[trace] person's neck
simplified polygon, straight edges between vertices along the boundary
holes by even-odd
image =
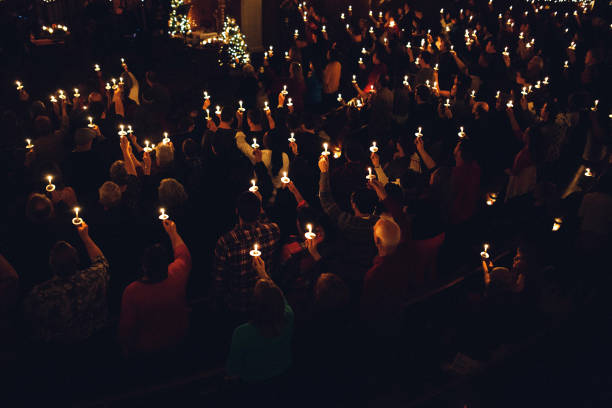
[[[218,128],[223,129],[231,129],[230,123],[221,121],[218,127]]]
[[[259,132],[263,130],[262,126],[260,125],[249,125],[250,131],[253,132]]]

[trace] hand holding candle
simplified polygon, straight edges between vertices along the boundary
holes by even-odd
[[[257,248],[259,247],[258,244],[254,244],[253,251],[252,249],[249,253],[250,256],[255,257],[260,257],[261,255],[261,251]]]
[[[462,126],[460,126],[460,130],[458,134],[458,135],[460,138],[464,138],[466,135],[466,133],[464,131],[464,127]]]
[[[483,250],[480,254],[482,260],[484,261],[489,259],[490,258],[490,254],[488,253],[489,245],[490,244],[485,243],[483,246]]]
[[[168,213],[167,215],[164,208],[160,208],[159,210],[160,214],[157,218],[163,221],[168,219],[169,217]]]
[[[372,153],[374,153],[378,152],[378,148],[376,144],[376,141],[373,141],[372,144],[369,149]]]
[[[31,143],[31,139],[25,139],[26,141],[26,149],[30,150],[31,149],[35,146]]]
[[[422,127],[418,127],[418,131],[415,134],[416,137],[419,138],[423,137],[422,131]]]
[[[253,149],[257,149],[261,146],[257,143],[256,138],[253,138],[253,144],[252,142],[251,146]]]
[[[284,184],[289,184],[291,180],[287,177],[287,172],[283,172],[284,176],[282,177],[281,178],[281,182]]]
[[[326,156],[330,155],[330,152],[328,150],[328,143],[323,143],[324,150],[321,154],[322,156]]]
[[[312,224],[307,224],[307,232],[305,233],[305,237],[307,240],[311,240],[315,238],[316,236],[316,235],[312,230]]]
[[[258,190],[258,186],[256,185],[256,181],[257,180],[253,179],[251,181],[251,187],[249,187],[249,191],[253,193],[257,192]]]
[[[372,172],[372,168],[370,167],[368,167],[368,175],[366,177],[367,180],[370,181],[376,178],[376,177]]]
[[[75,216],[72,220],[73,225],[77,226],[83,223],[83,219],[79,217],[79,213],[80,209],[79,207],[74,207],[73,211],[75,212]]]

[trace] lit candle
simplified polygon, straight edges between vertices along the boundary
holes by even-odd
[[[357,75],[353,74],[352,79],[352,83],[355,84],[356,84],[357,80],[356,81],[356,76]]]
[[[596,112],[598,109],[599,100],[595,100],[594,103],[595,104],[591,107],[591,111],[592,111]]]
[[[52,182],[53,177],[50,175],[47,176],[48,182],[48,184],[45,189],[46,189],[47,192],[51,192],[55,190],[55,186]]]
[[[577,49],[576,48],[576,43],[573,41],[572,41],[569,46],[568,49],[573,50]]]
[[[586,168],[584,174],[587,177],[593,177],[593,173],[592,173],[590,168]]]
[[[250,256],[254,257],[258,257],[261,256],[261,251],[258,250],[258,244],[254,244],[254,249],[249,252]]]
[[[258,186],[256,185],[256,181],[257,180],[253,179],[251,181],[251,187],[249,187],[249,191],[253,193],[257,192],[258,190]]]
[[[437,71],[440,69],[438,67],[439,65],[440,64],[436,63],[433,69],[435,70],[433,71]]]
[[[347,31],[350,29],[350,25],[349,24],[345,24],[347,25],[345,26]]]
[[[349,5],[348,7],[348,11],[351,12],[352,12],[352,5]]]
[[[521,93],[524,97],[525,96],[528,94],[527,89],[527,88],[525,85],[522,89]]]
[[[451,53],[455,53],[454,49],[454,45],[451,45],[450,47],[450,51]]]
[[[423,136],[422,131],[422,126],[421,128],[419,125],[418,130],[415,134],[416,137],[419,138]]]
[[[290,179],[287,176],[287,172],[283,172],[284,176],[282,178],[281,176],[281,181],[283,184],[287,184],[290,183]]]
[[[411,42],[409,41],[408,43],[407,41],[406,48],[411,49]]]
[[[205,100],[209,100],[210,99],[210,95],[206,92],[208,91],[204,91],[203,94],[204,94],[204,98]]]
[[[169,144],[171,140],[170,139],[168,133],[169,132],[165,132],[163,133],[164,137],[162,140],[162,143],[165,144]]]
[[[545,85],[548,85],[549,83],[549,77],[545,77],[542,83]]]
[[[327,156],[331,153],[328,150],[328,143],[323,143],[324,151],[320,154],[323,156]]]
[[[268,111],[270,111],[269,105],[267,100],[266,102],[265,100],[264,105],[264,106],[263,110],[267,112]]]
[[[95,72],[99,72],[101,69],[99,65],[97,64],[94,65],[94,70]]]
[[[290,59],[288,51],[285,51],[285,59],[288,60]]]
[[[337,98],[338,102],[341,102],[342,101],[342,97],[341,93],[338,93],[338,97]]]
[[[119,85],[123,85],[123,78],[121,75],[119,78]]]
[[[145,147],[142,149],[146,152],[150,152],[152,151],[152,147],[149,146],[149,141],[147,140],[145,140]]]
[[[383,15],[382,11],[379,11],[379,18],[382,19]]]
[[[281,94],[286,95],[288,94],[287,87],[287,85],[283,85],[283,91],[282,89]]]
[[[323,25],[321,31],[322,33],[326,33],[326,27],[327,26]]]
[[[35,146],[31,143],[31,139],[25,139],[26,141],[26,149],[31,149]]]
[[[119,137],[124,137],[127,133],[124,129],[124,125],[123,124],[119,125],[119,127],[120,129],[118,133],[121,136]]]
[[[368,53],[369,52],[365,49],[367,48],[362,48],[361,53],[364,54],[364,55]]]
[[[291,107],[293,106],[292,99],[293,98],[288,98],[287,107]]]
[[[253,144],[252,142],[251,146],[253,149],[257,149],[261,146],[258,144],[257,143],[256,138],[253,138]]]
[[[56,100],[55,96],[51,95],[50,97],[50,101],[53,103],[57,103],[57,98]]]
[[[507,108],[513,108],[513,101],[511,98],[507,103],[507,105],[506,103]]]
[[[464,127],[462,126],[460,126],[460,130],[458,134],[458,135],[460,138],[464,138],[466,135],[466,133],[464,131]]]
[[[218,116],[222,115],[221,114],[221,108],[218,104],[215,109],[215,114]]]
[[[58,90],[58,95],[59,93],[58,97],[63,100],[66,99],[66,95],[65,95],[63,90],[59,89],[61,90]]]
[[[210,114],[209,113],[209,109],[205,109],[206,113],[206,120],[211,120]]]
[[[76,98],[80,97],[79,91],[78,88],[74,88],[74,97]]]
[[[376,144],[376,141],[373,141],[371,146],[369,147],[371,148],[369,148],[372,153],[376,153],[378,150],[378,148]]]
[[[373,11],[371,10],[369,10],[369,16],[373,16]]]
[[[307,232],[305,233],[305,237],[307,240],[311,240],[315,238],[316,236],[316,234],[312,232],[312,224],[307,224]]]
[[[269,50],[268,52],[269,56],[273,56],[273,46],[271,45],[269,46]]]
[[[126,65],[126,63],[124,58],[121,58],[121,64],[124,68]]]
[[[409,75],[406,75],[404,76],[403,85],[409,87],[408,76]]]
[[[536,89],[540,89],[541,87],[541,81],[538,80],[534,86]]]
[[[80,209],[79,207],[74,207],[75,216],[72,220],[73,225],[77,226],[83,223],[83,219],[79,217],[79,213]]]
[[[485,243],[483,246],[483,250],[480,254],[482,260],[485,260],[490,258],[490,256],[488,252],[489,246],[489,244]]]
[[[343,13],[341,13],[340,18],[342,20],[346,19],[345,18],[345,14]]]
[[[93,117],[89,116],[88,118],[89,122],[88,127],[92,128],[96,125],[93,124]]]
[[[476,91],[474,90],[472,90],[470,96],[472,99],[475,99]]]
[[[569,68],[569,63],[567,59],[565,62],[564,60],[564,63],[563,68],[565,69]]]
[[[507,45],[504,49],[505,50],[501,53],[505,56],[509,56],[509,53]]]
[[[370,181],[371,180],[372,180],[376,177],[372,172],[372,168],[370,167],[368,167],[368,176],[367,174],[366,179]]]
[[[132,134],[133,132],[132,126],[130,125],[128,125],[128,129],[127,132],[128,134]]]
[[[119,87],[118,86],[116,83],[116,79],[115,78],[111,78],[111,81],[113,85],[112,84],[112,89],[115,90]]]
[[[370,85],[369,93],[374,93],[375,91],[374,85],[372,85],[374,84]]]
[[[499,99],[500,95],[500,91],[499,89],[496,93],[495,98],[498,99]]]
[[[340,158],[342,153],[340,147],[336,147],[334,148],[334,152],[333,156],[335,160],[336,159]]]
[[[358,61],[359,66],[360,65],[363,65],[363,59],[360,57]]]
[[[417,57],[414,62],[416,66],[417,65],[418,66],[420,62],[420,57]]]
[[[552,227],[552,231],[557,231],[559,230],[561,226],[563,221],[562,218],[554,218],[553,226]]]
[[[495,193],[489,193],[487,196],[486,204],[489,206],[491,206],[495,203],[497,198],[497,194]]]
[[[169,218],[169,215],[165,213],[165,209],[164,208],[160,208],[159,210],[160,214],[158,217],[161,221],[166,220]]]
[[[428,88],[431,88],[430,83],[430,82],[431,81],[427,80],[426,79],[425,84]]]
[[[239,106],[238,110],[241,112],[244,112],[245,110],[245,108],[243,106],[243,102],[241,99],[239,102]]]
[[[290,138],[287,140],[291,143],[295,143],[296,139],[295,138],[295,133],[293,132],[290,133]]]
[[[111,89],[111,87],[110,83],[107,82],[105,88],[107,91]]]
[[[443,105],[447,108],[450,107],[450,100],[451,99],[447,98],[445,104]]]
[[[296,40],[299,36],[299,31],[296,29],[294,32],[294,37]]]
[[[370,25],[369,32],[371,34],[375,33],[374,32],[374,28],[371,26]]]
[[[18,91],[22,90],[24,87],[20,81],[16,81],[15,84],[16,82],[16,87]]]

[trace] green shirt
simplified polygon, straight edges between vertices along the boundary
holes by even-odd
[[[262,336],[258,329],[251,323],[246,323],[239,326],[233,332],[231,347],[227,363],[227,374],[240,377],[243,381],[253,382],[266,380],[282,374],[290,367],[292,360],[291,342],[293,333],[294,315],[292,308],[286,303],[285,310],[286,323],[279,336],[270,338]]]

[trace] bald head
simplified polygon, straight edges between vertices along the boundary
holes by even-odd
[[[374,240],[380,255],[387,255],[394,252],[401,240],[401,231],[399,226],[396,222],[389,218],[380,218],[374,227]]]

